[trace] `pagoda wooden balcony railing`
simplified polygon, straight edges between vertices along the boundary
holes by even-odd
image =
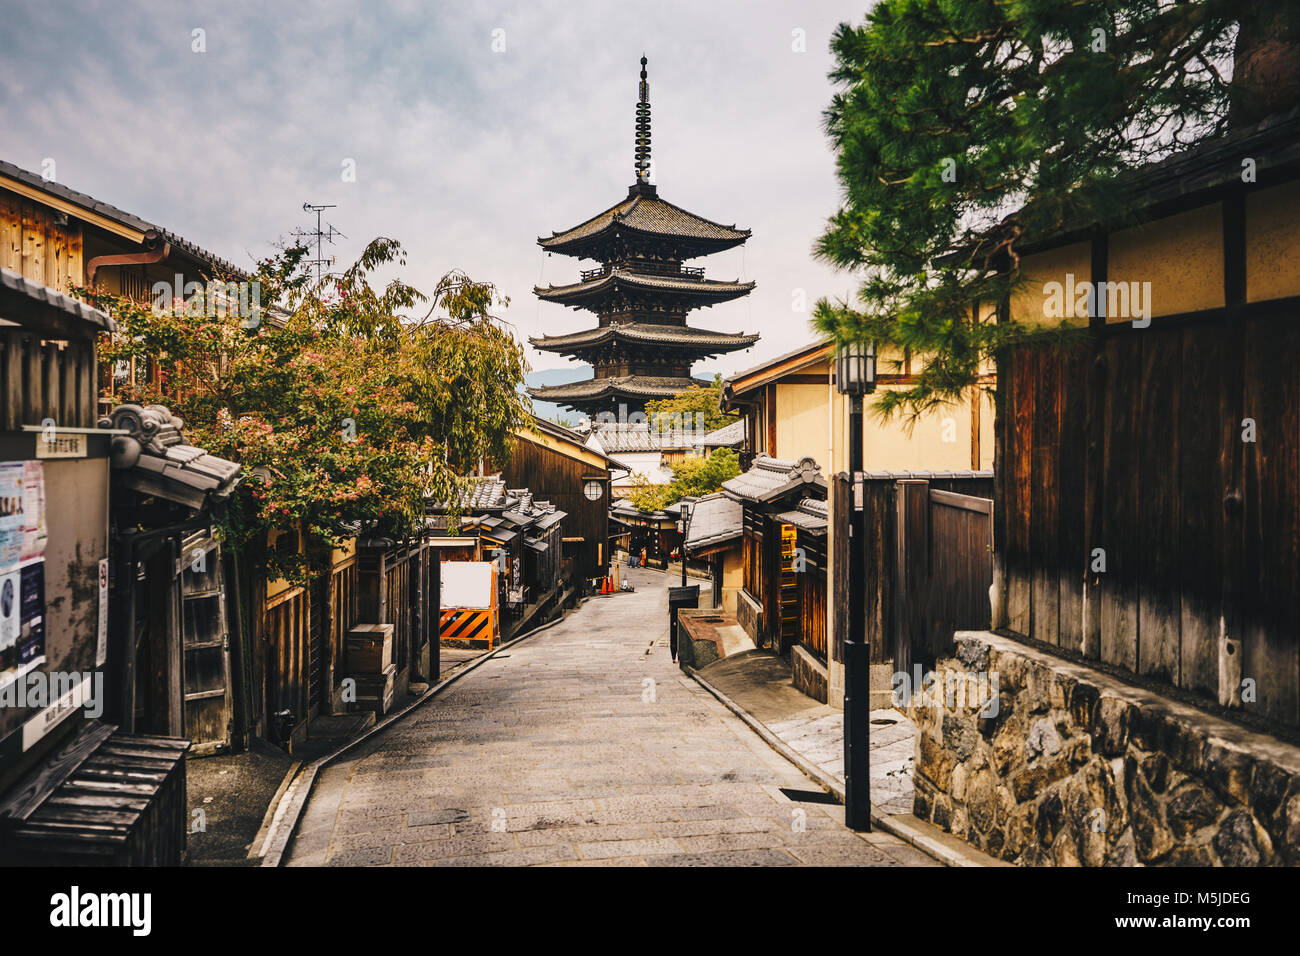
[[[705,272],[704,267],[692,267],[676,264],[663,264],[644,262],[638,262],[631,266],[630,271],[654,275],[673,276],[677,275],[703,279]],[[609,274],[613,266],[602,266],[580,272],[580,281],[585,282],[597,280]]]

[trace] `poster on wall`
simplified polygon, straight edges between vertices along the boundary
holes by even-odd
[[[44,562],[36,559],[6,573],[0,573],[0,690],[46,662],[45,649],[45,605]]]
[[[45,605],[44,556],[47,536],[42,462],[0,462],[0,690],[45,663]]]
[[[7,683],[12,671],[16,672],[18,660],[18,642],[20,634],[21,610],[21,575],[19,571],[14,571],[0,574],[0,685]]]
[[[0,571],[13,570],[21,560],[25,524],[24,507],[25,492],[24,488],[25,462],[0,462]]]
[[[35,459],[24,462],[23,494],[24,502],[24,516],[21,560],[26,561],[44,558],[47,536],[44,479],[44,463]]]
[[[45,663],[45,600],[44,561],[36,561],[25,565],[21,569],[21,611],[19,645],[19,669],[22,673]]]

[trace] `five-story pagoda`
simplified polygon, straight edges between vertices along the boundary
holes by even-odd
[[[558,403],[592,416],[606,411],[617,416],[643,411],[647,401],[669,397],[689,387],[711,384],[691,377],[690,368],[698,360],[752,346],[758,335],[711,332],[685,324],[689,311],[742,297],[754,289],[754,282],[706,280],[703,268],[684,266],[684,261],[742,245],[751,233],[701,218],[658,197],[656,186],[650,183],[650,114],[646,62],[643,56],[636,116],[635,182],[626,199],[577,226],[537,241],[546,251],[600,262],[599,267],[581,272],[578,283],[534,289],[541,299],[595,312],[599,324],[591,330],[529,339],[536,348],[569,356],[594,365],[594,377],[574,383],[530,388],[533,398]]]

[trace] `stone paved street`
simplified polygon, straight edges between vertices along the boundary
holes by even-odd
[[[666,647],[666,576],[642,570],[629,572],[638,592],[590,600],[563,622],[496,657],[320,775],[288,854],[288,865],[936,865],[929,857],[887,833],[856,834],[843,827],[840,805],[792,801],[780,788],[816,792],[815,786],[671,662]]]

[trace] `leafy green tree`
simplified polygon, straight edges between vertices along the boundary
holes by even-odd
[[[120,328],[100,349],[106,361],[152,362],[158,373],[114,395],[115,402],[165,403],[184,420],[187,440],[243,465],[245,474],[220,527],[229,547],[246,550],[273,575],[301,581],[327,546],[358,533],[404,538],[423,517],[425,498],[452,499],[460,479],[482,459],[502,461],[510,456],[510,432],[531,420],[529,403],[516,389],[527,369],[522,347],[489,311],[500,300],[493,286],[454,272],[444,276],[430,298],[395,279],[379,290],[370,281],[374,270],[404,263],[400,244],[382,237],[369,244],[353,267],[318,284],[309,277],[301,250],[287,249],[259,264],[254,276],[267,307],[253,317],[211,308],[200,294],[169,309],[83,288],[77,292],[114,316]],[[268,530],[300,527],[313,546],[304,557],[265,551]]]
[[[645,409],[648,420],[652,429],[685,428],[695,428],[698,420],[705,430],[712,431],[730,424],[739,418],[736,414],[721,411],[722,378],[716,374],[713,384],[708,387],[693,387],[677,393],[670,398],[647,402]]]
[[[628,499],[640,510],[647,512],[659,510],[685,497],[699,497],[721,489],[722,483],[740,474],[739,457],[733,449],[719,448],[706,456],[689,457],[672,466],[673,480],[669,485],[654,486],[643,480],[636,482],[636,488]]]
[[[860,27],[842,23],[832,37],[836,91],[824,120],[835,151],[844,201],[815,247],[816,256],[864,277],[853,302],[820,300],[814,311],[814,326],[839,341],[876,340],[926,357],[927,364],[912,388],[878,392],[876,412],[918,415],[938,403],[956,400],[986,362],[1006,346],[1034,338],[1073,339],[1070,328],[1040,329],[973,319],[972,302],[1000,302],[1017,284],[1020,250],[1028,239],[1099,218],[1120,223],[1130,205],[1122,173],[1300,100],[1300,6],[1266,0],[1204,0],[1171,4],[1154,0],[1023,0],[881,0]]]

